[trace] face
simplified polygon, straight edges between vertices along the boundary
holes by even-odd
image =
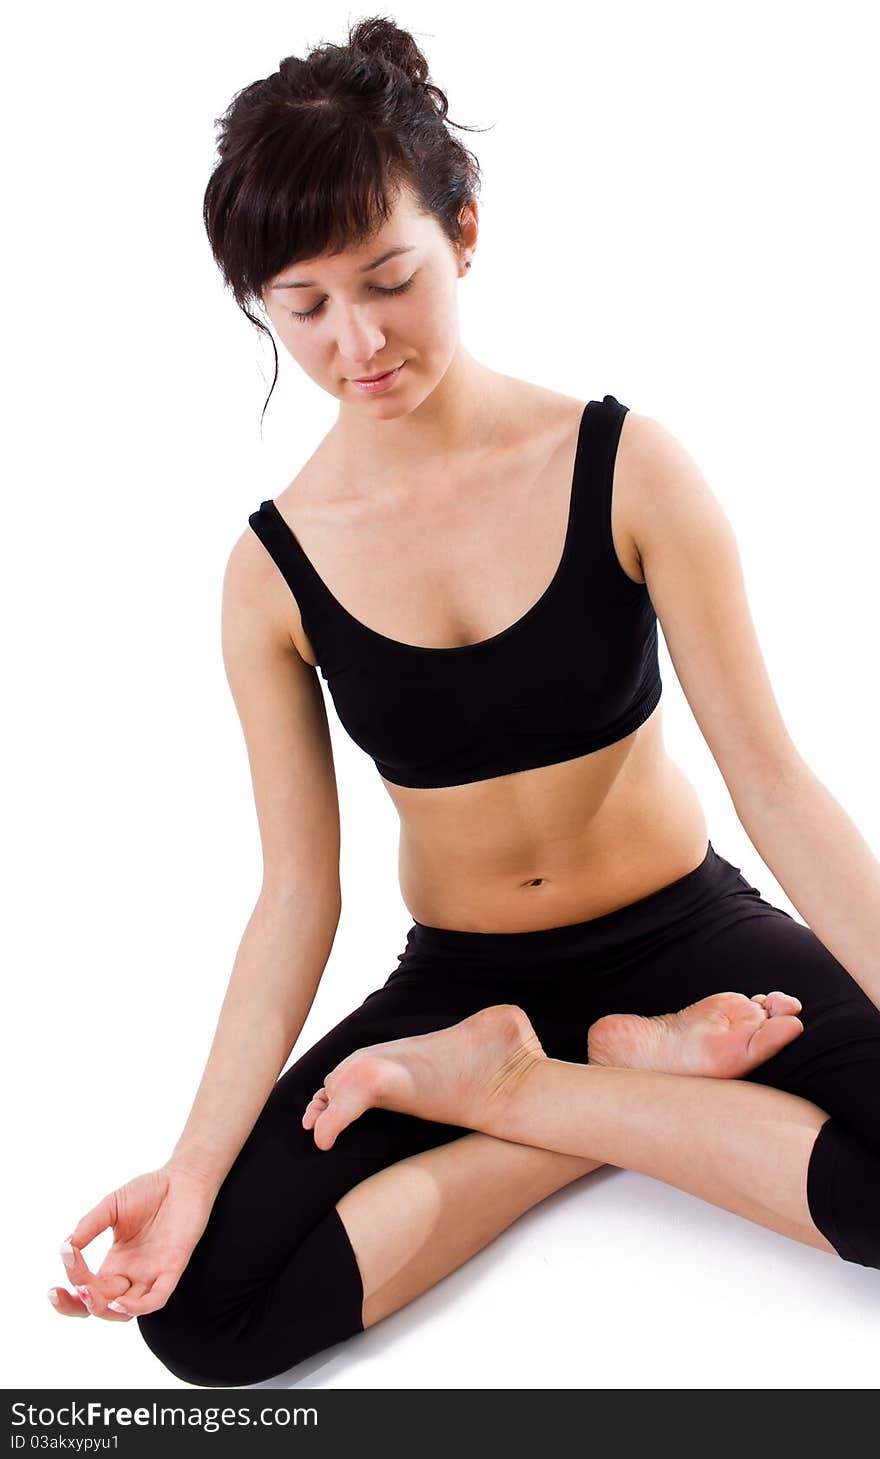
[[[464,243],[459,257],[434,217],[420,214],[407,193],[401,194],[388,221],[366,245],[331,257],[319,257],[284,268],[263,290],[263,305],[281,343],[314,382],[348,406],[387,416],[410,410],[431,391],[447,371],[458,345],[457,280],[464,275],[476,238],[476,202],[467,205],[462,220]],[[363,390],[354,380],[378,374],[403,366],[384,389]],[[403,249],[379,262],[384,254]]]

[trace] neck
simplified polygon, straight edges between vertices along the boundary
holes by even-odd
[[[358,473],[375,477],[385,471],[413,473],[426,463],[455,465],[456,459],[490,449],[497,438],[503,401],[513,382],[482,365],[460,348],[436,387],[414,408],[401,411],[391,396],[385,405],[387,415],[382,415],[382,396],[359,404],[342,404],[332,433],[341,461],[357,465]]]

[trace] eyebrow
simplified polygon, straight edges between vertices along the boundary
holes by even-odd
[[[357,271],[362,273],[374,270],[390,258],[413,250],[416,245],[402,245],[393,247],[370,262],[359,267]],[[321,287],[316,281],[295,281],[278,283],[271,286],[272,289]]]

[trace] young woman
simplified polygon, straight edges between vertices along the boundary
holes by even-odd
[[[285,349],[340,406],[336,423],[292,483],[253,512],[230,554],[224,585],[222,647],[248,750],[264,854],[262,893],[243,937],[196,1102],[169,1161],[111,1193],[81,1220],[62,1249],[74,1293],[52,1289],[60,1313],[137,1322],[150,1349],[181,1380],[211,1387],[262,1381],[392,1313],[462,1263],[548,1194],[605,1162],[643,1172],[847,1261],[880,1267],[880,867],[852,823],[801,759],[781,719],[751,623],[733,531],[691,458],[665,429],[608,394],[585,402],[485,369],[460,343],[456,294],[477,249],[479,167],[447,130],[446,105],[410,35],[374,18],[238,93],[224,118],[219,159],[204,200],[212,252],[243,311],[259,302]],[[283,1075],[331,951],[340,912],[338,799],[319,670],[346,730],[374,760],[401,818],[401,891],[414,920],[395,971]],[[770,904],[711,844],[696,792],[663,748],[657,614],[682,685],[752,841],[810,926]],[[81,1249],[111,1224],[116,1241],[96,1273]]]

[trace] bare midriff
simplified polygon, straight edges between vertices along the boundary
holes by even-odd
[[[663,745],[662,699],[648,720],[624,739],[572,760],[451,787],[413,788],[382,780],[400,816],[399,881],[404,903],[414,919],[427,926],[477,932],[523,932],[584,921],[628,905],[698,868],[708,851],[708,830],[697,793]],[[350,473],[316,456],[299,478],[291,513],[322,576],[356,617],[387,635],[418,644],[447,643],[455,630],[468,642],[494,634],[539,596],[559,558],[570,490],[572,457],[582,403],[531,388],[512,395],[511,420],[531,423],[519,450],[483,462],[471,481],[465,466],[451,472],[461,499],[484,503],[485,522],[473,508],[462,522],[454,501],[445,502],[423,473],[424,506],[414,497],[404,514],[381,490],[351,502],[340,487],[328,508],[328,482],[345,481]],[[632,454],[633,414],[625,422],[617,451],[612,523],[614,545],[622,568],[635,582],[645,582],[631,519],[634,513]],[[506,541],[513,530],[528,538],[534,561],[524,562],[519,602],[509,601],[511,575],[505,563],[516,556],[517,543]],[[287,623],[299,655],[314,666],[317,657],[293,605]],[[502,481],[506,495],[496,501],[486,497],[486,482]],[[401,582],[401,564],[408,564],[414,581],[396,588],[400,603],[393,601],[392,586]],[[497,622],[484,622],[484,602],[496,602]],[[446,563],[459,564],[438,587]],[[444,614],[456,624],[439,634]],[[371,563],[367,578],[357,564]],[[468,587],[474,601],[460,601]],[[485,541],[496,548],[487,560]],[[527,535],[521,521],[534,524]]]
[[[662,700],[648,721],[624,740],[577,759],[472,784],[428,790],[414,790],[384,781],[400,815],[399,876],[402,897],[412,917],[424,925],[480,932],[521,932],[583,921],[627,905],[697,868],[706,856],[709,832],[695,788],[663,748]]]

